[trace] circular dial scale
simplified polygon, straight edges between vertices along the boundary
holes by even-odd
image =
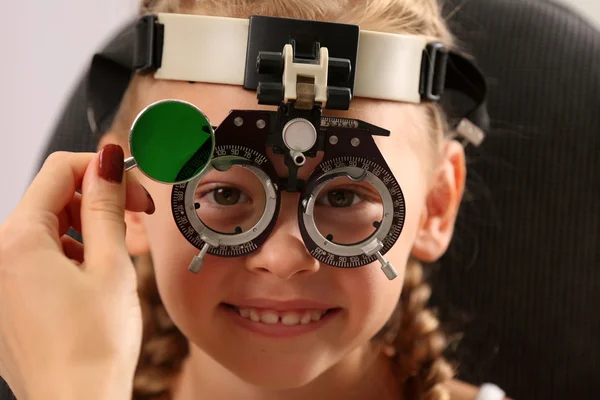
[[[306,241],[307,248],[312,256],[323,263],[337,267],[348,268],[359,267],[377,261],[378,257],[374,255],[367,255],[361,249],[363,244],[375,236],[380,237],[385,234],[381,241],[380,254],[385,254],[398,239],[402,230],[405,218],[405,203],[402,191],[398,183],[389,170],[372,161],[358,157],[347,156],[329,160],[324,162],[317,167],[314,175],[321,176],[340,170],[351,168],[359,168],[368,174],[374,182],[378,181],[385,187],[385,191],[389,193],[391,204],[385,201],[386,193],[379,193],[384,201],[384,215],[379,228],[370,238],[358,244],[341,246],[353,255],[340,255],[328,250],[333,244],[318,233],[320,240],[318,245],[313,237]],[[382,231],[389,224],[389,230],[386,234]],[[309,199],[310,193],[306,193],[305,200]]]
[[[262,154],[255,150],[244,146],[236,145],[224,145],[215,147],[215,158],[225,156],[237,156],[242,157],[254,163],[259,166],[263,164],[268,161],[267,155]]]
[[[198,249],[202,249],[205,244],[210,237],[217,237],[217,242],[208,240],[211,246],[207,253],[222,257],[232,257],[243,256],[256,250],[264,240],[262,232],[258,232],[257,226],[252,228],[252,239],[240,243],[222,244],[218,238],[234,238],[238,235],[226,235],[217,233],[206,227],[204,232],[198,232],[190,219],[194,219],[197,224],[200,219],[196,213],[196,203],[192,201],[186,201],[186,199],[193,199],[198,185],[203,175],[193,180],[179,185],[174,185],[172,193],[172,210],[176,224],[180,231],[187,240]],[[212,165],[219,164],[220,159],[229,156],[240,157],[248,161],[244,165],[259,166],[269,161],[266,156],[253,149],[238,145],[223,145],[215,148],[215,158],[211,161]],[[277,196],[272,195],[277,191],[270,178],[266,174],[258,177],[265,187],[273,189],[271,195],[267,197],[267,208],[272,209],[277,206]]]

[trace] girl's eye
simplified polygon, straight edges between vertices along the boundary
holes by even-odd
[[[230,206],[235,205],[241,203],[245,203],[249,201],[249,196],[245,193],[238,189],[233,187],[219,187],[214,189],[207,192],[202,193],[201,198],[205,198],[211,203],[222,206]]]
[[[351,190],[338,189],[328,191],[326,195],[317,200],[317,204],[333,207],[339,208],[343,208],[353,206],[357,204],[362,200],[361,197]]]

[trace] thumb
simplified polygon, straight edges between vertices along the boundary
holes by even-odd
[[[125,239],[125,223],[124,219],[126,196],[126,186],[124,168],[124,155],[123,150],[118,144],[108,144],[91,161],[85,173],[82,185],[81,210],[81,224],[84,247],[84,262],[87,269],[108,269],[117,268],[125,259],[129,260]]]

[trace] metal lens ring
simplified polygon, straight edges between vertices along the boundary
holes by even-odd
[[[276,217],[279,211],[280,197],[276,186],[270,176],[259,165],[269,162],[265,156],[254,150],[240,146],[225,146],[216,147],[215,152],[218,156],[212,159],[210,164],[204,172],[190,181],[173,187],[172,196],[172,210],[176,224],[183,235],[188,241],[197,248],[202,250],[207,243],[210,247],[205,251],[209,254],[222,257],[234,257],[246,255],[254,251],[264,243],[276,221]],[[228,181],[228,179],[220,179],[220,175],[234,177],[238,180],[255,181],[254,188],[254,193],[261,192],[260,210],[251,208],[257,202],[241,205],[247,210],[250,206],[252,216],[250,224],[247,217],[245,228],[223,229],[222,220],[232,226],[236,225],[236,221],[232,221],[231,215],[236,213],[228,212],[227,207],[221,207],[209,205],[208,212],[212,219],[212,224],[207,222],[208,218],[200,218],[203,208],[198,201],[198,192],[206,178],[212,176],[209,181]],[[211,192],[214,197],[214,185],[206,184],[213,187]],[[225,185],[234,186],[231,182]]]
[[[299,216],[301,231],[304,241],[311,255],[323,263],[337,267],[346,268],[360,267],[373,262],[388,251],[398,239],[402,230],[405,218],[405,203],[403,194],[398,183],[390,171],[369,160],[351,157],[326,161],[314,171],[322,170],[324,173],[316,175],[309,182],[299,208]],[[333,180],[344,178],[370,185],[380,198],[382,208],[381,215],[381,220],[374,224],[375,231],[366,236],[362,240],[351,243],[336,243],[335,237],[328,237],[320,230],[316,215],[315,206],[322,192],[327,190],[327,187]],[[338,218],[340,225],[339,230],[343,229],[344,218]]]

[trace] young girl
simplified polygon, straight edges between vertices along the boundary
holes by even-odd
[[[153,181],[135,169],[124,176],[122,161],[127,155],[129,130],[137,114],[148,105],[162,99],[180,99],[198,106],[216,126],[233,109],[258,109],[256,94],[235,86],[159,80],[147,75],[134,76],[110,131],[100,139],[101,154],[53,154],[1,231],[0,298],[7,308],[0,318],[0,372],[20,398],[69,398],[152,399],[474,399],[494,399],[478,389],[452,380],[455,371],[442,355],[447,343],[434,315],[425,308],[431,290],[423,280],[420,262],[433,262],[443,255],[449,245],[465,182],[465,158],[462,146],[451,138],[437,104],[410,104],[355,98],[349,111],[324,113],[363,120],[389,129],[393,135],[375,139],[404,193],[407,213],[401,237],[385,257],[397,268],[398,279],[389,281],[378,267],[333,268],[313,259],[301,239],[297,221],[298,194],[283,192],[281,210],[271,235],[256,252],[238,258],[221,258],[208,255],[200,272],[192,276],[187,267],[198,250],[184,239],[173,220],[170,204],[172,187]],[[367,30],[426,36],[452,46],[452,38],[445,25],[435,0],[311,0],[213,1],[160,0],[143,2],[142,13],[183,13],[246,18],[253,14],[356,24]],[[251,183],[240,173],[197,194],[197,203],[215,213],[230,213],[251,200]],[[85,248],[63,234],[70,225],[83,233]],[[299,179],[306,179],[319,161],[311,158],[298,171]],[[269,155],[279,175],[287,174],[282,155]],[[353,205],[364,201],[358,193],[345,190]],[[326,194],[320,203],[324,207],[337,207]],[[134,292],[136,283],[128,256],[135,264],[139,302]]]

